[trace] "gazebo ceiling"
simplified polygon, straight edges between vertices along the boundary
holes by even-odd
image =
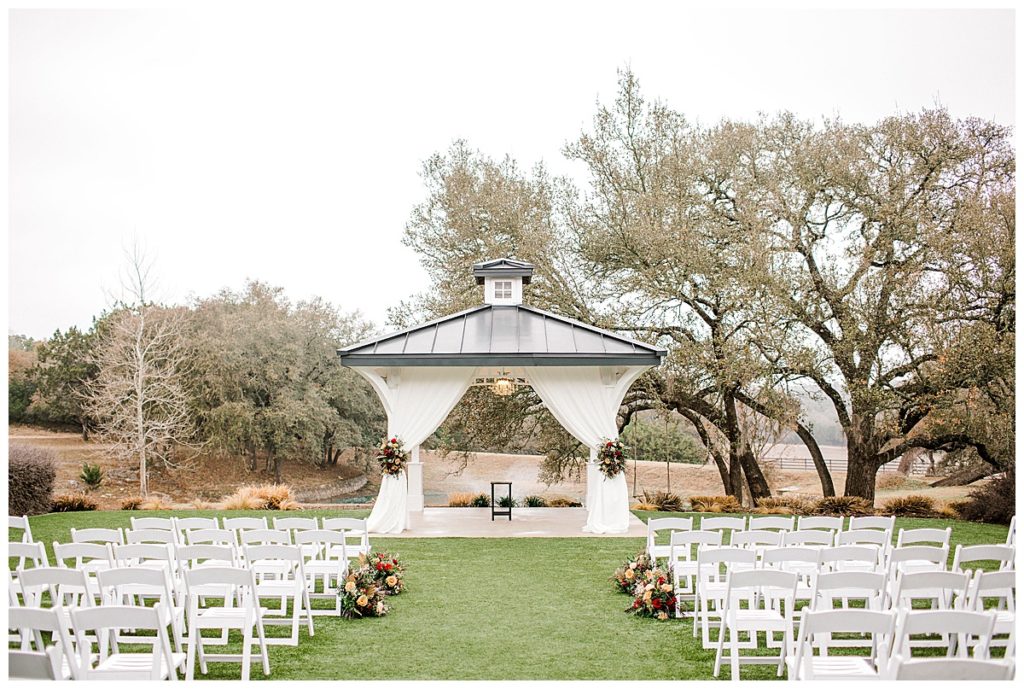
[[[666,350],[573,320],[520,304],[514,305],[485,304],[450,316],[337,350],[342,364],[349,367],[412,366],[557,366],[660,365]]]

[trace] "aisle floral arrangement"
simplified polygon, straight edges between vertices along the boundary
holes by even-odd
[[[390,610],[385,601],[387,593],[384,589],[377,585],[375,574],[368,566],[363,566],[358,569],[350,572],[339,591],[338,595],[341,616],[349,619],[367,617],[382,617],[388,614]]]
[[[636,583],[643,580],[645,574],[654,568],[655,564],[646,550],[642,550],[616,570],[612,577],[616,587],[621,593],[633,594]]]
[[[623,444],[618,439],[612,440],[608,439],[604,439],[598,449],[598,468],[609,479],[613,478],[625,469],[626,462]]]
[[[407,462],[408,455],[404,449],[402,442],[396,437],[383,440],[379,448],[377,456],[377,460],[381,467],[382,475],[397,475],[403,471]]]
[[[398,555],[391,555],[387,551],[371,553],[369,556],[361,554],[359,558],[361,566],[367,567],[373,575],[377,586],[388,595],[397,595],[405,589],[404,574],[404,568],[400,563]]]
[[[643,579],[637,582],[633,590],[634,601],[625,611],[637,616],[652,618],[662,621],[668,620],[674,613],[676,602],[671,569],[664,571],[660,569],[654,569],[644,573]]]

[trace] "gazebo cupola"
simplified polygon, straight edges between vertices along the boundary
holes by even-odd
[[[484,303],[489,305],[504,306],[515,306],[523,303],[523,286],[530,283],[534,269],[533,264],[509,258],[501,258],[473,264],[473,273],[478,285],[484,285]]]

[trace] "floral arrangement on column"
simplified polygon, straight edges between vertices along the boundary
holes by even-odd
[[[368,555],[360,554],[359,559],[360,565],[368,567],[375,579],[377,586],[388,595],[397,595],[405,589],[404,576],[404,568],[400,562],[397,554],[393,555],[385,551],[372,553]]]
[[[598,448],[598,467],[605,477],[610,479],[614,477],[625,469],[626,462],[623,444],[617,439],[603,439]]]
[[[377,460],[381,467],[382,475],[396,475],[402,472],[405,468],[408,458],[408,454],[404,449],[402,442],[396,436],[383,441],[378,449]]]

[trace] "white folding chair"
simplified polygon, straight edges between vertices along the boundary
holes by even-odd
[[[334,604],[333,609],[321,609],[311,608],[311,615],[338,615],[340,611],[340,602],[337,596],[339,587],[343,585],[344,579],[348,571],[348,560],[345,549],[346,540],[343,532],[323,530],[312,530],[295,532],[295,543],[303,548],[305,558],[304,569],[307,580],[307,589],[311,599],[331,599]],[[316,585],[318,577],[322,582],[322,590],[317,592]]]
[[[172,579],[176,576],[177,568],[175,567],[174,546],[168,544],[154,543],[140,543],[136,544],[115,545],[112,549],[115,568],[140,568],[161,570],[168,572]]]
[[[712,548],[704,548],[698,550],[697,556],[695,617],[692,636],[697,637],[697,630],[699,625],[703,648],[708,649],[715,648],[717,644],[710,639],[711,619],[718,620],[724,607],[728,575],[736,571],[736,566],[742,566],[746,571],[756,567],[757,555],[755,551],[736,547]]]
[[[237,532],[242,546],[249,545],[290,545],[291,541],[289,533],[285,531],[266,529],[259,530],[249,530]]]
[[[834,532],[838,532],[843,530],[844,518],[840,516],[799,516],[797,523],[797,530],[824,530]]]
[[[759,561],[765,549],[780,547],[784,531],[758,530],[750,530],[741,532],[733,532],[730,539],[730,546],[754,551]],[[741,565],[737,565],[733,568],[738,571],[748,568]]]
[[[20,541],[23,543],[32,543],[34,540],[32,534],[29,520],[27,516],[9,516],[8,523],[8,529],[19,529],[23,531]]]
[[[784,532],[782,543],[783,547],[829,547],[833,545],[835,540],[835,532],[827,530],[795,530],[797,531]]]
[[[884,660],[888,655],[888,648],[894,631],[895,617],[894,613],[875,610],[832,609],[826,610],[803,610],[796,641],[795,654],[787,663],[789,680],[867,680],[880,679],[884,671]],[[855,647],[867,647],[871,649],[870,656],[838,655],[829,655],[828,648],[841,646],[833,634],[856,635],[860,637],[846,640],[857,642]],[[853,644],[841,644],[847,649]]]
[[[357,558],[361,555],[369,555],[371,547],[366,519],[359,519],[344,517],[337,517],[333,518],[323,518],[321,527],[325,530],[342,531],[346,537],[346,553],[349,558]],[[350,539],[356,539],[356,543],[352,543]]]
[[[989,658],[989,647],[996,618],[994,614],[961,610],[910,610],[904,609],[898,611],[898,615],[893,643],[890,649],[890,658],[887,665],[891,666],[892,657],[899,655],[906,659],[913,657],[913,648],[929,648],[935,646],[926,643],[929,639],[913,638],[923,636],[938,635],[944,640],[940,647],[947,647],[947,657],[968,658],[968,647],[974,646],[973,657],[984,659]]]
[[[948,546],[929,546],[914,545],[893,548],[888,554],[887,565],[890,576],[893,580],[898,573],[909,573],[925,571],[945,571],[948,558]]]
[[[79,529],[71,528],[70,531],[72,543],[124,544],[125,542],[123,531],[119,528],[114,529],[104,528],[93,528]]]
[[[944,571],[920,572],[898,574],[890,596],[890,608],[896,611],[919,611],[920,607],[915,608],[914,601],[925,601],[931,610],[954,610],[967,608],[970,574]],[[948,639],[907,640],[908,647],[935,647],[946,648],[951,645]]]
[[[821,563],[824,571],[834,572],[845,571],[861,571],[872,572],[879,571],[884,568],[884,561],[882,557],[882,552],[877,546],[861,545],[846,545],[822,549]]]
[[[1015,547],[1015,534],[1016,516],[1014,515],[1011,519],[1009,526],[1006,542],[1006,545],[1010,546]]]
[[[746,530],[746,517],[702,517],[698,528],[702,531],[714,531],[723,532],[723,543],[725,539],[725,531],[733,532]]]
[[[238,532],[227,529],[220,529],[205,528],[201,529],[192,529],[184,531],[184,543],[191,545],[198,545],[205,544],[229,546],[238,546]]]
[[[69,565],[69,561],[73,561],[72,567],[87,575],[91,593],[95,598],[99,598],[99,591],[95,576],[97,572],[112,568],[115,564],[110,543],[81,542],[77,543],[61,543],[53,542],[54,561],[57,567],[66,569]]]
[[[185,569],[196,569],[204,567],[241,567],[241,560],[237,548],[232,545],[201,544],[193,545],[179,545],[174,548],[174,554],[179,572]]]
[[[896,547],[925,544],[934,544],[940,546],[949,546],[951,537],[952,528],[948,527],[944,529],[934,528],[900,529],[897,536]]]
[[[794,627],[793,609],[796,597],[797,575],[788,571],[760,570],[731,573],[728,578],[727,587],[719,628],[719,633],[713,675],[718,678],[725,655],[724,651],[728,642],[731,679],[740,679],[740,663],[777,663],[777,675],[782,675],[787,656],[793,645]],[[775,633],[783,634],[779,644],[780,651],[778,658],[767,656],[740,656],[740,634],[748,634],[756,649],[758,632],[765,632],[767,645],[772,647]]]
[[[208,529],[217,529],[221,528],[217,517],[185,517],[187,518],[172,517],[175,531],[180,535],[189,530]],[[259,528],[265,528],[265,519],[263,525]],[[230,528],[225,526],[224,528]]]
[[[790,531],[795,530],[795,517],[791,516],[787,517],[783,516],[750,516],[748,524],[748,530],[767,530]]]
[[[987,561],[994,561],[998,563],[1000,570],[1009,569],[1014,570],[1015,550],[1012,546],[998,545],[981,545],[965,546],[958,544],[954,552],[952,571],[969,571],[983,568],[976,566],[965,566]]]
[[[26,607],[43,607],[43,593],[49,594],[50,607],[62,607],[66,609],[77,607],[90,607],[94,605],[93,589],[85,572],[81,570],[61,567],[42,567],[22,571],[19,578],[22,596]]]
[[[80,679],[80,670],[78,658],[72,638],[71,623],[66,611],[58,606],[53,608],[23,607],[9,609],[8,614],[9,619],[8,624],[9,630],[16,630],[23,652],[42,653],[47,651],[47,644],[41,634],[46,633],[50,635],[50,647],[57,651],[53,666],[55,679]],[[11,678],[18,676],[12,673]]]
[[[647,551],[653,561],[662,558],[669,558],[670,544],[657,544],[658,532],[668,532],[670,538],[674,531],[692,531],[693,519],[687,517],[652,518],[647,521]]]
[[[895,529],[895,516],[884,517],[882,516],[851,516],[848,528],[849,531],[864,530],[880,530],[886,532],[891,536]]]
[[[154,529],[145,529],[135,530],[134,529],[126,531],[126,544],[165,544],[172,545],[177,543],[177,532],[172,530]]]
[[[130,522],[132,531],[145,530],[152,530],[175,531],[174,521],[174,517],[136,517],[132,516]]]
[[[888,549],[891,545],[891,536],[884,531],[871,529],[860,529],[843,531],[837,534],[836,545],[840,546],[849,545],[872,545],[881,548]]]
[[[280,600],[280,608],[265,608],[262,614],[264,625],[291,625],[290,637],[267,637],[266,641],[268,645],[298,646],[300,622],[305,621],[309,637],[314,637],[314,626],[301,546],[294,545],[246,545],[244,549],[245,562],[255,575],[257,599],[274,598]],[[292,603],[292,613],[288,620],[288,601]]]
[[[988,572],[975,570],[966,609],[979,612],[987,611],[997,616],[993,631],[993,636],[1010,635],[1011,639],[993,638],[989,647],[1008,647],[1012,642],[1012,637],[1015,632],[1015,599],[1016,579],[1015,570],[1003,570],[996,572]],[[994,608],[986,608],[986,601],[993,604]],[[1007,651],[1007,657],[1013,655]]]
[[[8,649],[8,680],[47,680],[68,679],[60,675],[61,652],[56,646],[48,646],[42,652]]]
[[[155,608],[124,606],[108,606],[74,609],[70,612],[76,637],[83,679],[90,680],[122,679],[127,680],[154,680],[177,679],[176,674],[185,662],[185,654],[171,652],[164,622],[164,614],[158,604]],[[155,639],[146,651],[125,651],[118,644],[119,631],[125,629],[154,631]],[[94,631],[97,639],[98,658],[94,661],[90,651],[91,645],[84,634],[88,630]]]
[[[269,528],[268,522],[266,517],[236,517],[230,518],[226,517],[222,519],[222,528],[238,532],[248,530],[265,530]],[[218,528],[215,526],[205,526],[199,528]]]
[[[837,599],[843,609],[849,608],[849,600],[862,601],[863,609],[880,611],[884,609],[887,593],[887,575],[882,572],[854,571],[821,572],[813,578],[810,610],[814,611],[835,609]]]
[[[320,528],[316,518],[294,517],[273,517],[273,529],[291,532],[298,531],[316,530]]]
[[[155,600],[165,626],[171,628],[175,652],[182,653],[183,648],[182,644],[185,620],[185,608],[176,595],[169,573],[165,570],[136,567],[134,568],[117,568],[98,573],[97,577],[102,595],[103,605],[124,606],[144,605],[146,600]],[[137,636],[129,636],[121,634],[117,640],[134,643],[154,643],[157,637]]]
[[[697,567],[697,560],[694,548],[698,551],[702,547],[720,547],[722,543],[722,533],[718,531],[676,531],[671,534],[668,565],[672,572],[676,601],[676,617],[683,617],[687,615],[683,610],[682,605],[683,600],[693,601],[696,607],[694,579]]]
[[[10,542],[8,546],[8,558],[18,558],[18,563],[15,570],[10,573],[10,582],[14,587],[17,592],[17,574],[22,570],[50,566],[44,544],[32,542]]]
[[[186,680],[194,680],[197,657],[202,674],[207,674],[207,662],[241,662],[241,679],[249,679],[253,644],[257,645],[264,675],[270,676],[270,667],[261,609],[256,596],[255,574],[249,569],[216,567],[201,567],[185,570],[184,577],[189,594],[187,624],[189,632],[186,671]],[[202,636],[203,629],[221,630],[224,641],[230,629],[239,629],[243,634],[241,654],[209,654],[204,647],[211,644],[211,640]],[[217,590],[223,605],[200,607],[200,597],[212,600]],[[214,546],[191,546],[209,548]]]
[[[893,666],[890,674],[892,679],[899,680],[926,681],[932,680],[941,681],[968,681],[1013,680],[1013,665],[993,660],[985,660],[970,658],[917,658],[906,660],[901,654],[893,658]]]

